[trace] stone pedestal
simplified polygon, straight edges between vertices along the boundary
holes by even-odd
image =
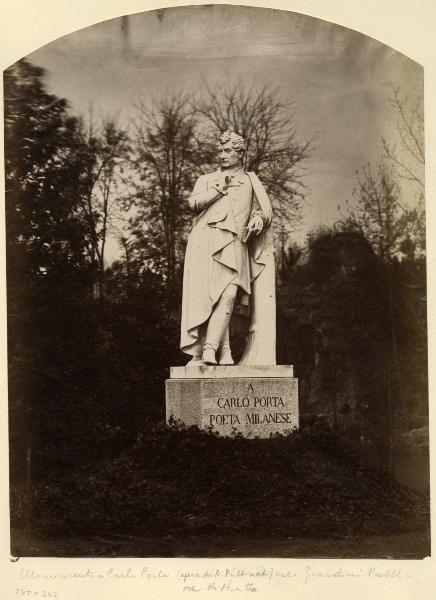
[[[170,367],[170,379],[166,380],[166,418],[168,423],[171,418],[181,421],[187,426],[195,425],[202,429],[210,429],[217,432],[221,435],[228,436],[239,433],[248,438],[260,437],[264,438],[276,433],[285,434],[299,426],[298,396],[298,381],[293,376],[293,366],[279,365],[275,366],[234,366]]]

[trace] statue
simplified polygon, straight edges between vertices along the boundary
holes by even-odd
[[[239,364],[254,365],[275,365],[275,278],[274,251],[272,235],[272,207],[264,187],[253,172],[244,172],[241,164],[246,143],[242,137],[231,131],[226,131],[221,135],[218,146],[219,151],[220,169],[212,173],[200,176],[195,185],[188,203],[196,216],[187,244],[184,267],[181,331],[181,350],[192,357],[187,366],[212,365],[234,365],[229,339],[229,324],[233,313],[243,307],[251,320],[244,354]]]

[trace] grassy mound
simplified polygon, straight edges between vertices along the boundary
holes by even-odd
[[[81,533],[111,533],[145,535],[231,534],[282,537],[357,535],[376,533],[396,533],[421,529],[427,525],[427,502],[386,474],[360,465],[349,448],[336,437],[328,432],[301,432],[266,439],[222,438],[194,428],[185,429],[162,426],[143,434],[134,447],[124,452],[116,459],[95,463],[46,481],[38,489],[34,498],[33,527],[50,534]]]

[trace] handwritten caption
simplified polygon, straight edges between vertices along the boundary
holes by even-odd
[[[390,580],[415,577],[413,573],[402,568],[389,568],[371,567],[326,569],[307,564],[300,567],[282,570],[272,566],[253,568],[226,567],[205,569],[153,570],[149,566],[135,567],[111,567],[105,570],[91,569],[52,572],[31,568],[21,568],[18,575],[20,583],[16,589],[16,597],[62,598],[61,593],[56,587],[56,583],[77,581],[126,582],[164,582],[173,584],[186,595],[194,595],[200,592],[220,592],[224,594],[234,592],[253,594],[266,589],[269,584],[297,582],[308,586],[323,579],[328,580],[370,579]]]

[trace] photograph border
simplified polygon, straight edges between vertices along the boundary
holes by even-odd
[[[413,59],[424,67],[426,146],[426,173],[428,308],[430,427],[430,450],[434,449],[434,409],[432,404],[435,376],[433,371],[435,286],[432,274],[435,270],[435,236],[430,236],[435,222],[436,134],[436,61],[433,48],[433,38],[436,21],[436,9],[431,0],[393,0],[381,6],[374,0],[358,4],[343,0],[275,0],[262,2],[213,2],[213,4],[231,4],[298,12],[353,29],[374,38]],[[268,559],[268,564],[279,565],[280,569],[307,568],[333,573],[341,571],[342,575],[330,576],[309,585],[301,580],[292,590],[293,581],[274,581],[256,596],[263,598],[346,598],[353,597],[370,598],[377,594],[385,600],[392,598],[429,600],[436,592],[434,557],[419,561],[339,560]],[[107,19],[154,9],[207,4],[211,2],[170,2],[127,0],[89,2],[84,0],[20,0],[14,5],[3,9],[0,19],[1,63],[3,69],[42,46],[62,36]],[[8,599],[18,597],[16,590],[21,587],[20,574],[25,569],[40,569],[55,573],[67,569],[93,569],[97,566],[106,572],[115,565],[124,573],[131,566],[137,569],[145,565],[149,572],[159,573],[160,564],[176,575],[167,581],[146,580],[130,581],[121,577],[115,582],[89,581],[87,597],[94,599],[107,598],[119,590],[125,599],[164,597],[169,594],[181,597],[179,575],[184,570],[194,571],[202,567],[214,568],[218,565],[265,565],[265,559],[52,559],[11,557],[9,550],[9,510],[8,485],[3,485],[0,500],[0,509],[2,529],[1,556]],[[6,479],[8,471],[6,346],[6,294],[4,285],[1,303],[2,376],[1,417],[1,471]],[[77,581],[63,581],[59,582],[59,599],[68,600],[77,597]],[[362,579],[345,574],[361,567],[364,572],[372,568],[379,570],[381,576]],[[0,268],[3,283],[5,271],[4,207],[2,211],[0,234],[2,253]],[[434,481],[434,452],[430,452],[431,481]],[[232,594],[238,597],[247,595],[249,591]],[[4,178],[2,174],[1,187],[4,193]],[[26,581],[27,589],[34,587]],[[55,589],[51,582],[47,589]],[[197,592],[197,598],[206,596]]]

